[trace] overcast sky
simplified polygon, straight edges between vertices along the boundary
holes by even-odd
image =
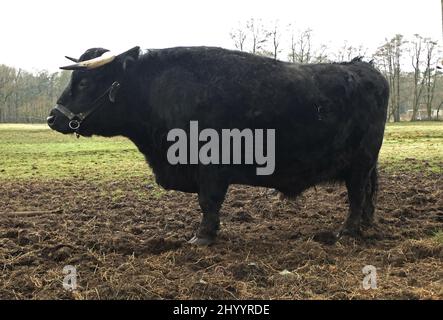
[[[60,65],[66,64],[64,55],[78,56],[89,47],[104,47],[118,52],[139,45],[143,48],[161,48],[165,47],[203,45],[233,48],[233,44],[229,36],[231,29],[252,17],[270,21],[277,19],[284,25],[291,22],[301,29],[309,28],[313,29],[314,42],[327,44],[331,48],[337,47],[345,41],[356,46],[363,45],[372,51],[383,42],[386,37],[391,37],[397,33],[407,36],[417,33],[441,41],[442,36],[440,0],[293,0],[289,1],[275,0],[264,1],[254,0],[250,1],[232,0],[217,1],[205,0],[157,0],[153,1],[121,0],[73,0],[69,1],[41,0],[1,0],[0,35],[1,33],[0,63],[35,71],[45,69],[56,71]]]

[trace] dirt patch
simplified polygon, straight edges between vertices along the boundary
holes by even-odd
[[[177,192],[159,192],[152,181],[144,179],[119,180],[112,183],[77,179],[69,182],[61,180],[42,182],[4,182],[0,187],[0,298],[69,299],[174,299],[248,299],[259,298],[282,299],[420,298],[443,299],[442,285],[443,273],[443,245],[432,236],[443,227],[443,189],[441,176],[398,172],[392,175],[382,172],[376,226],[365,230],[362,239],[344,238],[332,245],[328,240],[344,221],[347,211],[347,195],[344,186],[327,185],[309,189],[296,199],[281,199],[278,194],[265,189],[242,186],[232,186],[221,212],[221,230],[217,243],[209,248],[194,247],[185,242],[193,236],[201,218],[196,196]],[[78,272],[78,288],[74,293],[62,289],[65,265],[74,265]],[[361,285],[364,275],[361,270],[366,264],[377,267],[377,290],[364,290]]]
[[[153,254],[160,254],[168,251],[175,250],[181,247],[185,243],[182,241],[173,240],[169,240],[162,238],[155,237],[145,241],[143,247],[145,248],[146,252]]]

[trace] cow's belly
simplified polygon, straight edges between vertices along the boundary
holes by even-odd
[[[156,181],[160,186],[167,190],[173,190],[191,193],[197,193],[199,189],[197,182],[195,168],[196,170],[196,166],[186,165],[179,165],[175,166],[169,165],[165,165],[161,168],[153,168],[154,173]]]

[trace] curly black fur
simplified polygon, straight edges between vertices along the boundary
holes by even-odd
[[[94,70],[73,72],[71,82],[58,101],[74,112],[80,112],[115,80],[122,84],[114,104],[110,103],[83,124],[79,133],[86,136],[96,134],[106,136],[124,135],[134,142],[152,167],[158,183],[167,189],[198,193],[204,216],[198,236],[203,237],[214,237],[218,224],[218,212],[229,184],[244,184],[274,188],[289,196],[298,194],[307,188],[326,181],[345,181],[348,188],[351,211],[344,229],[357,230],[367,210],[372,216],[376,181],[376,164],[384,133],[389,89],[385,78],[370,64],[358,57],[347,63],[296,65],[242,52],[209,47],[181,47],[149,51],[141,55],[137,47],[119,56],[110,64]],[[269,176],[256,176],[254,166],[238,165],[170,165],[166,158],[167,150],[171,143],[166,141],[168,131],[174,128],[184,128],[187,132],[190,120],[198,120],[200,128],[276,129],[276,166],[274,174]],[[52,111],[57,118],[52,128],[64,133],[71,133],[63,116]],[[101,55],[106,49],[89,49],[79,60],[85,60]],[[80,82],[87,83],[86,88],[78,86]]]

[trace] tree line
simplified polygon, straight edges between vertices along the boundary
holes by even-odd
[[[339,48],[331,49],[326,45],[316,41],[313,29],[296,29],[293,24],[283,26],[276,21],[271,23],[252,18],[232,29],[230,36],[236,49],[297,64],[339,62],[348,61],[357,56],[363,56],[367,60],[372,60],[375,66],[384,74],[390,85],[391,90],[388,114],[390,121],[434,119],[441,118],[440,109],[443,114],[443,76],[437,67],[442,55],[437,42],[417,34],[407,39],[402,35],[397,35],[391,39],[386,39],[375,52],[370,53],[367,48],[345,42]],[[34,73],[0,64],[0,122],[43,123],[49,111],[55,103],[57,98],[69,82],[70,72],[65,71],[52,73],[45,71]]]
[[[297,64],[339,62],[349,61],[356,57],[361,56],[370,61],[383,73],[390,85],[390,95],[388,115],[390,121],[438,119],[443,105],[443,73],[436,67],[441,64],[442,56],[441,48],[435,40],[415,34],[408,39],[399,33],[390,39],[386,39],[373,53],[361,45],[356,46],[345,41],[339,48],[329,48],[326,44],[315,42],[315,35],[312,29],[296,29],[293,24],[281,25],[278,21],[264,22],[260,19],[252,18],[244,22],[239,23],[237,27],[232,29],[230,36],[236,49]]]
[[[60,72],[50,73],[46,71],[42,71],[37,73],[31,73],[21,69],[18,69],[4,65],[0,65],[0,122],[21,123],[39,123],[44,122],[50,110],[54,105],[58,96],[66,86],[69,80],[70,72]]]

